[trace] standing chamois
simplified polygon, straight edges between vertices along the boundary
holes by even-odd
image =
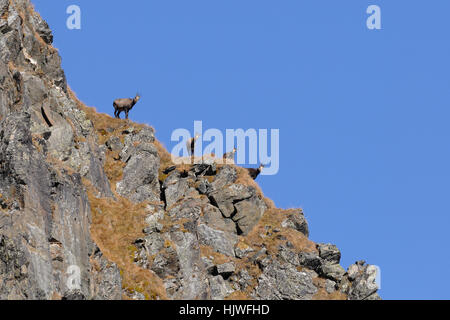
[[[232,161],[227,161],[230,160],[234,161],[234,157],[237,151],[237,149],[235,146],[232,151],[229,152],[224,154],[223,157],[223,159],[224,163],[228,163]]]
[[[188,151],[192,157],[194,156],[195,146],[196,141],[200,138],[201,134],[197,133],[196,133],[195,137],[189,139],[186,144]]]
[[[262,163],[257,169],[253,168],[246,168],[251,178],[254,180],[258,177],[264,167],[265,167]]]
[[[115,118],[121,119],[120,118],[120,113],[125,112],[126,118],[127,120],[128,118],[129,112],[140,99],[140,95],[138,94],[137,93],[134,99],[130,98],[120,99],[116,99],[113,104],[115,110],[114,112]]]

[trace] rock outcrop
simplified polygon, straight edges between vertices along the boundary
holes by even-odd
[[[309,240],[309,227],[301,209],[291,210],[277,209],[263,194],[246,170],[237,166],[216,164],[212,161],[190,165],[174,165],[169,154],[156,139],[153,128],[101,114],[79,102],[67,85],[58,53],[52,46],[53,36],[47,24],[32,8],[28,0],[0,0],[0,299],[296,299],[379,299],[373,281],[373,270],[361,260],[346,271],[340,264],[341,252],[332,244],[317,244]],[[73,287],[74,267],[80,274],[78,286]]]
[[[71,276],[68,272],[71,266],[78,266],[80,273],[80,288],[78,296],[88,299],[121,299],[121,279],[117,266],[106,259],[93,241],[90,234],[91,210],[83,179],[89,180],[101,196],[112,197],[109,182],[103,169],[92,123],[69,96],[64,74],[60,66],[60,58],[56,50],[51,47],[52,34],[47,25],[31,8],[29,1],[11,1],[0,0],[0,89],[0,290],[0,299],[46,299],[70,297],[74,288],[66,285]]]

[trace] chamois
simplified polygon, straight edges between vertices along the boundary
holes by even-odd
[[[125,111],[126,119],[128,119],[129,112],[140,99],[140,95],[136,94],[135,98],[116,99],[113,104],[115,110],[114,112],[115,118],[121,119],[120,118],[120,113]]]
[[[195,146],[196,141],[200,138],[201,135],[197,133],[195,136],[196,137],[191,138],[188,140],[186,145],[187,145],[188,152],[190,152],[190,155],[193,156],[194,156]]]
[[[232,151],[224,154],[223,157],[224,162],[227,163],[227,160],[234,160],[234,157],[237,151],[237,149],[235,146]]]
[[[257,180],[256,179],[259,175],[264,167],[264,166],[262,163],[257,169],[253,168],[245,168],[247,169],[250,176],[253,180]]]

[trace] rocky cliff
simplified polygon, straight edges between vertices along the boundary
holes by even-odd
[[[308,239],[308,225],[301,210],[283,210],[275,208],[244,169],[234,165],[222,165],[210,160],[198,164],[174,166],[168,153],[156,139],[153,128],[124,120],[114,119],[82,104],[68,87],[57,50],[52,47],[53,35],[47,24],[33,9],[29,0],[0,0],[0,299],[380,299],[370,280],[371,271],[362,260],[345,271],[340,265],[340,251],[332,244],[315,244]],[[80,272],[80,282],[72,282],[74,265]]]

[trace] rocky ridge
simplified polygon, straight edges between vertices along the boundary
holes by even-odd
[[[33,9],[28,0],[0,0],[0,292],[0,299],[368,299],[380,299],[371,281],[371,270],[362,260],[344,270],[340,264],[341,252],[333,244],[317,244],[309,240],[309,227],[301,209],[281,210],[265,197],[243,167],[218,164],[210,159],[197,164],[174,166],[168,153],[156,139],[153,128],[101,114],[81,103],[67,85],[58,52],[52,47],[53,34],[45,22]],[[68,289],[69,266],[78,266],[81,273],[80,289]]]

